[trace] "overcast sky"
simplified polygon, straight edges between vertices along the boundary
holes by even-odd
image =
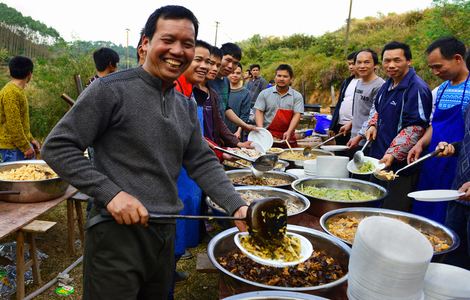
[[[216,21],[220,22],[217,44],[240,41],[257,34],[264,36],[286,36],[296,33],[302,33],[317,36],[329,31],[333,31],[344,25],[348,16],[349,0],[277,0],[265,1],[261,0],[215,1],[209,0],[163,1],[137,0],[133,1],[99,0],[80,0],[76,1],[64,0],[0,0],[21,13],[56,29],[65,40],[69,41],[78,39],[95,41],[100,40],[111,41],[117,44],[126,45],[126,28],[129,28],[129,44],[135,47],[139,37],[139,33],[149,15],[158,7],[169,4],[177,4],[185,6],[194,12],[200,23],[200,38],[213,44],[215,39]],[[352,18],[363,18],[367,16],[376,16],[380,13],[387,14],[391,12],[401,13],[412,10],[424,9],[431,6],[432,0],[353,0],[352,13]]]

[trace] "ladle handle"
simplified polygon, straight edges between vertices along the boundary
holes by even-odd
[[[367,140],[363,146],[361,150],[363,153],[364,150],[370,142],[372,140]]]
[[[213,146],[213,148],[224,153],[226,153],[233,156],[238,158],[241,159],[248,161],[252,163],[254,162],[254,160],[250,158],[245,156],[239,155],[233,152],[222,148],[217,146]]]
[[[312,148],[318,148],[323,145],[327,143],[332,140],[341,135],[343,135],[343,133],[339,133],[331,137],[317,145],[316,145]]]
[[[445,147],[444,149],[438,149],[423,156],[417,160],[413,162],[398,170],[397,171],[395,174],[395,175],[402,171],[411,167],[421,162],[437,155],[443,151],[444,151]],[[457,145],[461,141],[457,142],[450,143],[450,145],[454,145],[453,146]]]
[[[165,214],[149,213],[149,219],[153,220],[168,219],[199,219],[204,220],[208,219],[209,220],[213,219],[220,220],[245,220],[245,218],[241,218],[229,216],[207,216],[187,215],[169,214]],[[112,215],[107,211],[103,210],[102,212],[101,210],[101,216],[107,218],[112,218]]]

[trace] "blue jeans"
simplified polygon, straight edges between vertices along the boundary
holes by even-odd
[[[24,154],[19,150],[17,149],[0,149],[0,162],[10,162],[14,161],[25,160]]]
[[[455,201],[448,202],[446,221],[445,225],[456,232],[460,239],[460,244],[458,248],[452,252],[448,253],[446,258],[444,262],[450,264],[465,268],[470,270],[470,205],[465,205]]]

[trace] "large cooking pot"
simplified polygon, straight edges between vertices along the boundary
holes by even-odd
[[[250,168],[251,165],[252,164],[248,162],[243,160],[237,160],[236,162],[230,161],[225,160],[223,163],[225,171],[226,170],[234,170],[245,169]],[[290,165],[288,161],[278,160],[275,165],[273,169],[273,171],[279,171],[284,172],[289,165]]]
[[[459,246],[460,240],[457,234],[452,230],[439,223],[421,216],[416,215],[409,213],[394,210],[377,208],[357,207],[353,207],[351,208],[344,208],[326,212],[320,219],[320,225],[324,231],[336,237],[329,229],[329,223],[336,218],[354,217],[360,219],[371,216],[383,216],[398,219],[421,231],[422,232],[433,235],[444,241],[449,245],[448,249],[440,251],[434,251],[434,256],[445,254],[454,250]],[[350,241],[337,237],[346,243],[352,245]]]
[[[259,288],[265,289],[298,292],[304,292],[316,294],[323,294],[331,289],[339,286],[347,281],[347,275],[327,284],[307,287],[292,287],[272,286],[251,281],[232,273],[219,264],[216,258],[225,256],[237,247],[234,242],[234,235],[238,232],[238,228],[230,228],[218,234],[210,241],[207,249],[209,258],[212,263],[224,276],[225,283],[234,289],[241,290],[259,290]],[[348,268],[349,258],[351,249],[344,243],[338,239],[327,234],[313,229],[294,225],[288,225],[287,230],[304,236],[312,243],[314,250],[324,251],[327,255],[333,257],[346,271]]]
[[[292,148],[292,151],[290,149],[286,149],[284,152],[279,155],[279,159],[290,162],[290,167],[303,167],[303,164],[304,160],[311,160],[316,159],[317,156],[334,156],[333,152],[317,149],[312,149],[311,152],[312,156],[308,157],[308,158],[303,156],[303,152],[304,148]],[[295,155],[302,158],[300,159],[295,159],[287,158],[284,156],[290,156],[293,151]]]
[[[297,192],[305,196],[311,200],[308,212],[315,216],[320,217],[327,212],[333,210],[341,208],[362,206],[360,207],[380,207],[388,193],[386,189],[379,185],[366,181],[348,178],[305,178],[297,180],[292,183],[292,188]],[[376,198],[371,200],[361,200],[357,201],[353,200],[339,200],[335,201],[322,198],[314,197],[305,193],[301,189],[302,186],[310,186],[340,189],[354,189],[376,195]]]
[[[69,184],[60,178],[52,178],[54,179],[34,180],[0,180],[0,192],[7,192],[5,191],[16,192],[13,194],[0,194],[0,200],[19,203],[30,203],[46,201],[54,199],[64,195]],[[0,164],[0,172],[11,170],[26,165],[32,164],[47,165],[45,161],[41,160],[27,160],[25,161],[19,161],[3,163]]]
[[[297,179],[298,179],[298,177],[292,174],[276,171],[271,171],[267,172],[264,172],[263,177],[280,179],[284,179],[288,181],[289,183],[273,186],[274,187],[288,189],[292,188],[291,187],[291,183]],[[252,171],[249,169],[242,169],[240,170],[234,170],[226,171],[226,174],[230,180],[231,179],[238,178],[250,175],[252,175]],[[233,184],[236,186],[246,186],[248,185],[238,184]]]
[[[244,194],[253,193],[260,195],[263,198],[267,198],[272,197],[279,198],[286,201],[286,205],[288,206],[288,216],[293,216],[301,213],[307,210],[310,205],[310,201],[304,196],[292,191],[288,190],[270,187],[264,186],[238,186],[234,189],[243,197]],[[226,215],[226,211],[209,198],[207,196],[205,200],[209,207]],[[289,203],[293,203],[298,209],[293,212],[289,208]]]

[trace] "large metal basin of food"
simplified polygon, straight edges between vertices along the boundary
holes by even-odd
[[[231,161],[227,161],[227,160],[223,162],[224,168],[226,170],[234,170],[245,169],[250,168],[251,164],[251,163],[248,162],[240,159],[241,160],[237,160],[237,163]],[[286,169],[290,164],[289,162],[281,160],[278,160],[273,170],[276,171],[280,171],[282,172],[286,170]]]
[[[348,178],[305,178],[296,180],[292,184],[292,189],[310,199],[310,207],[307,212],[315,216],[320,217],[327,212],[336,209],[350,207],[380,207],[384,199],[388,193],[386,189],[379,185],[369,182],[361,180]],[[328,188],[342,190],[348,190],[350,189],[368,193],[374,195],[374,199],[370,200],[351,200],[347,199],[337,200],[330,200],[318,197],[314,197],[302,191],[302,187],[306,187],[308,186],[313,186],[319,188]]]
[[[327,300],[327,298],[301,293],[294,292],[280,291],[258,291],[254,292],[251,292],[239,294],[222,299],[224,300]]]
[[[234,188],[242,197],[248,204],[252,201],[259,198],[274,197],[280,198],[286,201],[286,205],[288,210],[288,216],[291,216],[299,214],[307,210],[310,205],[310,201],[304,196],[292,191],[277,188],[261,186],[238,186]],[[206,202],[209,207],[222,213],[226,214],[225,210],[212,201],[210,197],[206,197]]]
[[[291,167],[293,167],[298,166],[303,167],[303,161],[316,159],[317,156],[334,156],[333,152],[317,149],[312,149],[311,151],[312,155],[309,157],[304,157],[303,152],[304,148],[292,148],[292,152],[291,153],[290,149],[286,149],[284,152],[279,155],[279,159],[281,159],[289,162]]]
[[[238,232],[238,228],[230,228],[216,235],[210,242],[208,246],[208,255],[211,262],[217,269],[223,273],[225,282],[229,287],[240,290],[259,290],[259,288],[265,289],[298,292],[303,292],[321,295],[331,289],[339,286],[347,281],[347,274],[336,280],[323,285],[300,287],[274,286],[260,283],[248,280],[237,275],[224,268],[217,260],[217,258],[224,257],[237,248],[234,242],[234,235]],[[311,242],[315,251],[321,251],[326,253],[326,255],[331,257],[347,272],[351,248],[338,239],[327,234],[313,229],[294,225],[287,225],[288,232],[293,232],[304,236]]]
[[[324,231],[340,239],[346,243],[352,245],[352,241],[344,238],[339,237],[330,230],[330,224],[341,218],[353,218],[361,220],[366,217],[373,216],[383,216],[398,219],[410,225],[423,233],[430,240],[434,250],[434,255],[441,255],[450,252],[457,248],[460,242],[458,235],[454,231],[435,221],[413,214],[399,211],[377,208],[355,207],[353,208],[346,208],[334,210],[326,213],[320,218],[320,224]],[[342,233],[345,234],[344,230]]]
[[[69,184],[60,178],[56,178],[40,180],[0,180],[0,191],[15,191],[20,193],[18,194],[0,194],[0,200],[19,203],[29,203],[47,201],[63,196]],[[36,164],[47,166],[46,162],[42,160],[29,160],[27,161],[23,161],[9,162],[0,164],[0,172],[8,171],[25,165]]]
[[[254,176],[251,170],[247,169],[243,169],[237,170],[226,171],[226,174],[232,181],[235,186],[246,186],[250,185],[255,186],[268,186],[282,188],[286,189],[290,189],[292,182],[299,178],[295,175],[289,174],[284,172],[274,171],[265,172],[262,176],[262,178],[277,180],[282,180],[286,183],[278,184],[268,184],[262,185],[254,182],[250,182],[246,184],[240,183],[234,183],[234,180],[239,179],[243,177],[250,176]]]

